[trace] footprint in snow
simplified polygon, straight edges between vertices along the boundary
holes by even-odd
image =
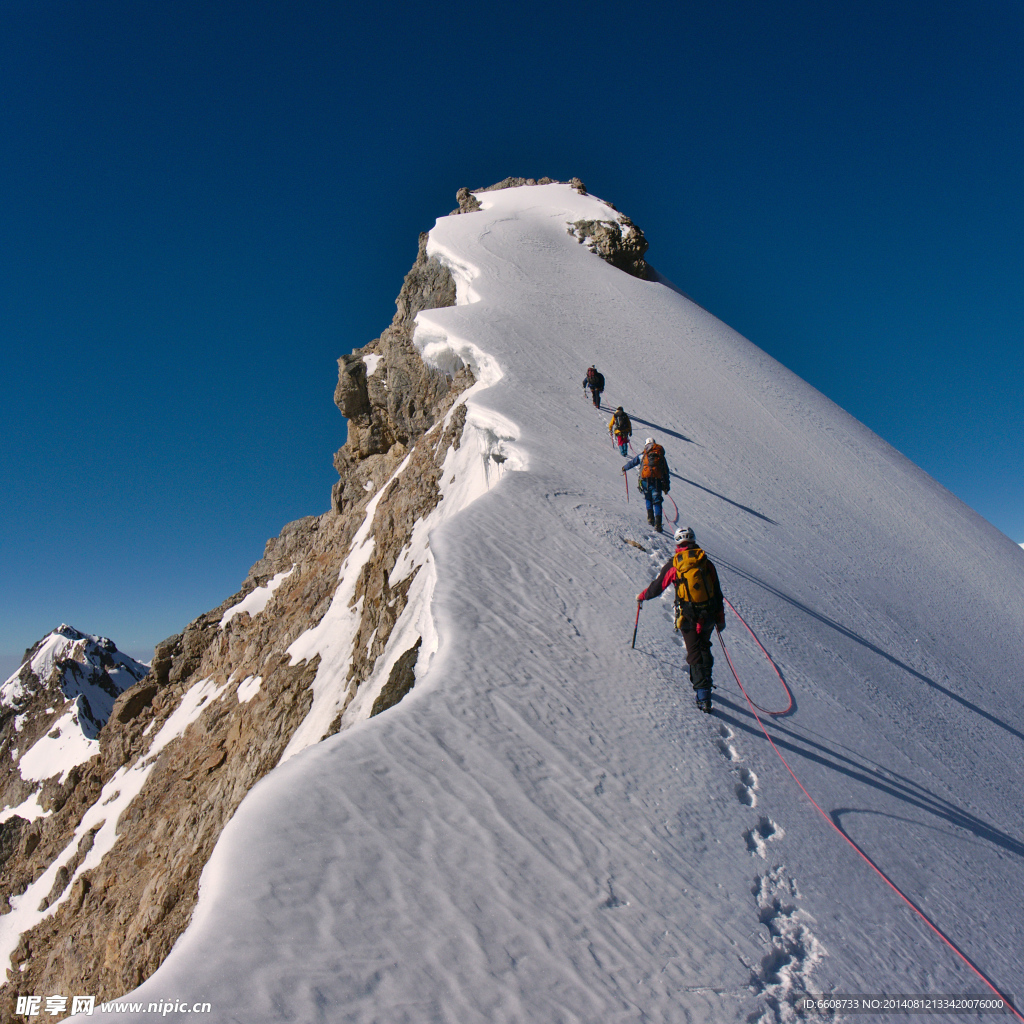
[[[786,876],[784,866],[780,865],[755,878],[752,893],[756,903],[759,923],[765,927],[768,948],[758,964],[751,969],[751,985],[764,999],[763,1013],[749,1020],[765,1024],[775,1024],[804,1019],[800,1009],[801,998],[815,991],[810,976],[828,953],[811,929],[814,919],[798,906],[800,896],[794,879]],[[816,1019],[825,1022],[837,1019],[833,1010]]]
[[[756,806],[757,801],[756,796],[757,782],[758,782],[756,774],[745,768],[741,768],[738,773],[739,782],[736,784],[735,790],[738,800],[743,804],[750,807]]]
[[[767,816],[761,816],[756,826],[743,834],[746,841],[748,850],[753,855],[758,856],[762,859],[767,859],[766,855],[767,841],[782,838],[785,834],[784,830]]]
[[[716,745],[722,755],[730,762],[734,762],[740,760],[739,755],[736,749],[729,741],[734,736],[733,731],[723,724],[719,728],[719,737],[716,741]]]
[[[736,749],[729,741],[733,738],[734,734],[730,728],[724,724],[719,724],[718,729],[718,737],[715,741],[715,745],[724,758],[728,761],[735,762],[741,760]]]

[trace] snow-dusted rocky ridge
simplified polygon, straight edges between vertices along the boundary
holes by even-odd
[[[774,754],[718,655],[716,716],[693,711],[667,601],[645,604],[635,651],[630,649],[636,595],[669,551],[665,538],[649,534],[634,491],[628,504],[606,423],[579,391],[584,368],[593,361],[607,376],[606,404],[624,404],[638,433],[664,442],[674,472],[672,498],[718,564],[727,595],[770,649],[796,695],[793,712],[766,725],[777,746],[816,801],[1005,993],[1022,993],[1024,714],[1024,553],[880,439],[656,276],[624,274],[599,244],[634,236],[605,203],[556,183],[468,194],[422,241],[418,282],[436,296],[449,270],[454,302],[399,303],[398,330],[343,360],[337,399],[351,424],[332,513],[285,530],[236,596],[173,640],[153,668],[158,689],[123,742],[125,775],[142,770],[154,745],[165,774],[121,814],[123,836],[107,855],[148,874],[156,899],[134,902],[102,863],[31,936],[14,991],[80,993],[146,976],[156,963],[137,955],[189,901],[172,872],[175,850],[202,863],[214,832],[201,817],[202,841],[180,847],[202,805],[215,800],[222,824],[187,932],[131,1001],[210,1002],[217,1019],[247,1021],[455,1022],[784,1021],[799,1019],[806,993],[985,993],[981,983],[819,818]],[[770,708],[782,696],[762,657],[731,616],[725,636],[752,697]],[[403,374],[436,402],[419,435],[395,433],[411,408],[390,393]],[[84,966],[79,975],[37,963],[72,932]],[[440,385],[467,366],[476,383],[452,396]],[[401,342],[407,331],[434,372],[418,369]],[[254,745],[262,749],[262,773],[240,771]],[[384,715],[375,711],[414,680],[415,687]],[[39,901],[31,887],[10,916]],[[243,781],[265,776],[244,799]]]

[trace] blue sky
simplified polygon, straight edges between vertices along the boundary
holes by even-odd
[[[172,3],[7,0],[0,8],[0,323],[3,350],[0,656],[9,660],[63,620],[139,654],[233,592],[285,521],[326,510],[345,424],[332,403],[337,356],[374,338],[389,323],[400,282],[415,255],[417,234],[455,206],[454,192],[514,176],[580,177],[645,229],[651,263],[701,303],[871,427],[1016,541],[1024,541],[1024,189],[1024,5],[1014,2],[790,3],[435,5],[183,0]]]

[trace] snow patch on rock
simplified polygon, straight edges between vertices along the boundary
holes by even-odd
[[[257,587],[239,602],[225,611],[220,621],[219,627],[223,629],[234,616],[244,613],[254,617],[264,611],[271,599],[276,589],[294,572],[294,564],[291,569],[277,573],[267,584]]]
[[[326,736],[345,703],[347,676],[353,657],[352,646],[359,628],[362,599],[353,604],[360,571],[372,556],[375,542],[372,533],[373,520],[378,504],[391,482],[400,476],[409,463],[411,455],[405,458],[385,484],[367,504],[363,522],[353,538],[340,572],[340,581],[328,611],[317,625],[301,634],[289,647],[287,652],[293,665],[320,657],[317,673],[312,685],[314,693],[312,706],[280,758],[281,765],[307,747],[318,742]]]
[[[56,775],[60,775],[60,782],[64,781],[71,768],[87,761],[99,750],[98,740],[86,738],[80,726],[77,700],[68,708],[49,731],[21,756],[19,763],[20,776],[27,781],[39,782]]]

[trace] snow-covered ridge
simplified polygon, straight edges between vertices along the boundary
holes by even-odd
[[[476,398],[502,378],[499,363],[467,338],[459,338],[436,326],[431,309],[417,312],[413,342],[426,364],[450,375],[467,364],[478,382],[458,398],[446,415],[419,443],[429,443],[432,436],[442,437],[457,411],[464,407],[466,417],[459,447],[447,450],[440,481],[440,502],[425,516],[414,522],[410,542],[402,549],[387,581],[392,589],[416,573],[404,609],[370,675],[349,702],[347,682],[362,614],[362,599],[355,599],[360,573],[373,554],[374,542],[371,532],[380,499],[408,471],[412,457],[408,456],[375,493],[365,510],[363,522],[352,541],[331,606],[324,618],[294,641],[288,651],[294,665],[320,656],[312,707],[282,756],[282,763],[325,737],[340,714],[340,729],[347,729],[367,719],[400,657],[420,644],[413,674],[423,677],[438,646],[431,605],[436,578],[429,543],[430,534],[488,491],[508,472],[525,468],[525,458],[515,443],[519,430],[511,420],[479,406]],[[426,253],[450,267],[457,285],[458,304],[478,301],[469,283],[477,272],[470,265],[446,259],[428,243]],[[377,364],[366,363],[371,376]]]
[[[474,300],[419,314],[423,351],[469,357],[497,374],[464,396],[467,427],[443,474],[444,497],[391,567],[388,584],[413,580],[408,607],[352,716],[363,713],[386,668],[420,634],[416,689],[391,712],[305,747],[247,797],[210,859],[193,923],[161,969],[131,997],[144,1003],[172,992],[226,1006],[246,1022],[277,1022],[283,1005],[295,1019],[504,1021],[786,1022],[801,1019],[800,998],[827,992],[973,992],[979,983],[817,819],[762,735],[716,648],[717,716],[693,713],[669,598],[644,604],[635,649],[630,646],[636,595],[671,551],[648,530],[634,491],[628,504],[606,421],[579,392],[584,367],[595,362],[608,378],[606,397],[667,446],[680,524],[691,525],[717,562],[728,595],[776,658],[796,696],[793,712],[767,726],[807,790],[982,967],[1013,992],[1024,982],[1016,938],[1024,908],[1019,807],[1024,577],[1008,542],[844,412],[673,289],[622,274],[577,243],[565,225],[595,217],[593,207],[565,186],[549,185],[480,194],[482,211],[439,221],[427,245],[471,278]],[[725,637],[752,696],[769,706],[778,688],[756,647],[731,620]],[[335,629],[304,641],[340,674],[352,645],[340,601]],[[348,573],[372,543],[367,530],[350,547]],[[502,443],[522,472],[492,458]]]

